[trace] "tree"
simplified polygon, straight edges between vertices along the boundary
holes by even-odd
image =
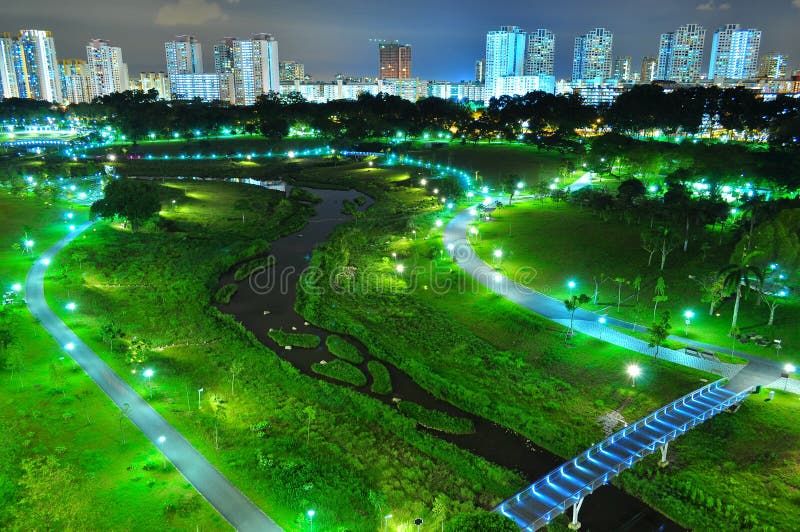
[[[645,196],[647,192],[645,185],[640,180],[635,178],[631,178],[620,183],[617,192],[617,197],[623,206],[627,207],[633,205],[637,201]]]
[[[312,421],[316,418],[316,411],[313,406],[306,406],[303,410],[307,417],[307,446],[310,440],[310,430]]]
[[[709,303],[709,315],[712,317],[717,306],[725,297],[725,290],[723,280],[719,275],[710,274],[699,278],[689,274],[689,278],[695,281],[700,286],[701,292],[701,301],[705,303]]]
[[[762,270],[749,264],[751,260],[761,254],[758,250],[742,257],[741,261],[730,264],[720,270],[719,275],[722,280],[724,288],[730,295],[732,291],[735,295],[735,300],[731,326],[731,330],[735,329],[737,325],[739,309],[743,286],[748,289],[755,287],[760,290],[764,280]]]
[[[654,303],[653,320],[655,320],[657,309],[658,303],[664,302],[668,300],[668,298],[665,294],[665,290],[666,286],[663,277],[658,277],[654,290],[655,294],[652,300]]]
[[[444,524],[448,513],[448,509],[450,502],[446,495],[438,494],[434,500],[432,511],[432,515],[436,520],[440,521],[441,527],[442,532],[444,532]]]
[[[657,358],[659,353],[660,348],[666,340],[669,335],[669,332],[671,328],[670,320],[671,316],[669,311],[663,311],[661,322],[654,322],[651,327],[648,328],[649,338],[648,347],[655,347],[655,352],[654,357]]]
[[[591,298],[587,295],[583,293],[579,295],[574,295],[570,298],[563,301],[566,309],[570,314],[570,326],[564,341],[574,335],[574,314],[580,307],[591,301]]]
[[[450,523],[448,528],[454,531],[461,532],[471,531],[492,532],[518,532],[518,527],[509,519],[502,515],[492,512],[480,511],[475,513],[457,515]]]
[[[668,228],[664,228],[659,239],[658,249],[661,255],[660,271],[664,271],[667,256],[676,248],[678,244],[677,240],[673,238],[672,234]]]
[[[234,389],[234,385],[236,376],[244,370],[244,363],[239,359],[232,361],[232,362],[229,368],[231,375],[231,396],[235,395]]]
[[[126,363],[133,365],[138,366],[146,362],[149,358],[152,347],[148,341],[140,338],[134,338],[127,350],[126,357]]]
[[[125,178],[111,180],[106,186],[104,198],[93,203],[91,207],[91,217],[110,218],[119,216],[130,222],[131,229],[134,233],[139,229],[144,221],[158,214],[161,207],[159,196],[158,185],[148,181]]]
[[[518,183],[520,183],[520,177],[516,174],[508,174],[502,181],[502,185],[506,192],[509,196],[509,205],[512,204],[513,198],[518,189],[517,188]]]
[[[774,322],[774,317],[776,309],[781,305],[782,299],[775,295],[767,292],[763,290],[763,287],[760,287],[762,299],[766,304],[770,311],[770,314],[768,322],[768,326],[773,326]]]
[[[647,267],[651,266],[654,254],[659,250],[659,233],[656,231],[646,231],[641,234],[642,246],[641,246],[648,254],[648,260]]]
[[[618,305],[617,309],[619,313],[621,303],[621,292],[622,286],[628,282],[625,278],[621,277],[616,277],[612,280],[618,284]]]
[[[124,335],[121,328],[117,326],[114,322],[110,321],[106,322],[101,326],[100,331],[102,341],[109,343],[109,351],[113,353],[113,340],[120,337]]]

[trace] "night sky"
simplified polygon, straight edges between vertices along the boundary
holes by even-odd
[[[498,2],[471,0],[398,0],[394,1],[328,0],[0,0],[2,31],[16,32],[22,28],[53,30],[59,58],[85,58],[85,45],[89,38],[104,38],[121,47],[132,78],[139,72],[165,70],[163,43],[178,34],[195,34],[203,45],[205,71],[213,71],[213,43],[224,36],[248,37],[250,33],[271,32],[278,39],[281,59],[301,61],[315,80],[330,80],[338,71],[350,75],[375,75],[377,59],[376,45],[368,39],[396,39],[413,45],[413,74],[424,79],[472,80],[475,60],[484,54],[486,32],[502,25],[516,25],[528,30],[543,27],[553,30],[557,37],[556,77],[570,77],[574,36],[595,27],[606,27],[614,33],[614,54],[632,56],[636,72],[643,55],[656,55],[659,35],[686,23],[700,22],[707,30],[704,72],[707,68],[713,29],[728,22],[763,30],[761,53],[775,50],[790,53],[791,69],[800,67],[800,41],[795,30],[800,22],[800,0],[563,0],[559,1],[509,0]]]

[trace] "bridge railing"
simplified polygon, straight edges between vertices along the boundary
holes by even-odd
[[[524,529],[532,531],[547,525],[551,521],[579,500],[607,483],[614,477],[646,456],[656,451],[659,447],[676,438],[691,428],[703,422],[710,417],[745,399],[751,393],[748,389],[708,408],[700,414],[694,416],[684,424],[664,434],[657,441],[626,458],[617,460],[609,471],[578,488],[570,496],[557,501],[550,510]],[[681,397],[644,418],[605,439],[549,473],[541,479],[494,509],[513,519],[504,508],[506,502],[531,498],[537,495],[537,491],[565,476],[564,467],[571,463],[577,466],[579,463],[593,459],[593,455],[601,453],[605,447],[609,447],[631,433],[672,410],[677,410],[679,406],[689,400],[722,386],[726,379],[721,379]]]

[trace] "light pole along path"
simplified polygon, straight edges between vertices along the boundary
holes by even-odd
[[[562,301],[540,293],[510,279],[482,260],[473,249],[468,238],[469,225],[476,219],[468,208],[455,215],[445,227],[443,233],[444,246],[450,253],[457,265],[476,281],[498,294],[544,317],[567,327],[570,325],[570,317]],[[674,340],[691,343],[705,349],[741,356],[750,362],[745,366],[708,361],[682,352],[661,347],[658,352],[658,358],[697,369],[720,374],[731,379],[726,386],[737,393],[757,384],[775,387],[784,380],[779,380],[783,366],[779,362],[733,351],[727,348],[690,340],[677,336],[669,336]],[[598,323],[601,314],[579,309],[574,316],[574,330],[633,351],[654,356],[654,348],[650,348],[647,342]],[[606,318],[607,324],[630,330],[647,331],[645,327],[612,318]],[[787,381],[794,393],[800,393],[800,385]]]
[[[214,508],[237,530],[266,532],[283,530],[235,487],[196,449],[121,378],[60,319],[47,304],[44,294],[44,278],[49,264],[64,247],[93,224],[88,221],[65,236],[39,257],[29,272],[26,281],[26,300],[31,313],[83,370],[108,396],[121,409],[129,405],[127,416]]]

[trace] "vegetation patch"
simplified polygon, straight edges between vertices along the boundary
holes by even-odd
[[[256,271],[260,269],[265,269],[271,267],[276,263],[276,258],[271,255],[270,256],[254,259],[243,264],[234,272],[234,280],[239,281],[246,279]]]
[[[329,335],[326,339],[326,345],[329,351],[334,355],[349,362],[356,364],[363,362],[363,356],[356,347],[338,335]]]
[[[238,291],[238,287],[236,284],[230,283],[232,284],[227,284],[218,289],[216,293],[214,298],[216,302],[221,304],[225,304],[229,303],[234,294]]]
[[[337,359],[327,363],[316,363],[312,365],[312,371],[319,374],[360,387],[366,385],[367,379],[363,372],[351,364],[342,360]]]
[[[319,336],[313,334],[301,333],[287,333],[281,330],[275,329],[270,329],[269,333],[269,337],[273,339],[276,343],[282,346],[289,346],[314,349],[319,346],[321,342],[321,340]]]
[[[462,418],[456,418],[440,411],[428,409],[418,404],[407,401],[401,401],[398,405],[398,409],[404,414],[413,419],[422,426],[439,431],[455,434],[468,434],[474,432],[474,426],[471,420]]]
[[[392,392],[392,387],[390,375],[387,368],[382,363],[373,360],[368,362],[367,367],[373,379],[373,383],[371,387],[371,391],[378,394],[385,395]]]

